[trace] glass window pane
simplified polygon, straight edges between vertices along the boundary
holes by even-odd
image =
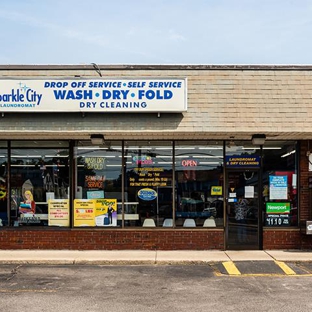
[[[35,147],[30,148],[18,149],[13,148],[11,151],[11,208],[12,220],[24,225],[48,225],[48,199],[67,199],[69,191],[69,150],[61,148],[39,148]]]
[[[297,164],[297,146],[296,142],[287,141],[283,142],[269,142],[265,144],[263,152],[264,156],[263,161],[264,170],[263,177],[263,197],[265,217],[264,218],[264,225],[281,227],[296,226],[298,225],[298,203],[297,180],[297,175],[298,171]]]
[[[181,142],[177,142],[175,149],[175,160],[177,193],[176,214],[176,227],[193,227],[213,226],[223,226],[223,146],[222,142],[197,142],[191,143]]]
[[[173,213],[172,210],[172,167],[173,165],[172,142],[128,142],[125,146],[125,185],[126,189],[125,196],[125,226],[162,227],[165,221],[165,226],[172,226]]]
[[[4,226],[8,225],[7,203],[7,194],[8,196],[7,187],[7,149],[4,149],[0,148],[0,223]]]
[[[90,142],[80,142],[79,146],[75,148],[75,157],[77,173],[76,180],[76,186],[75,199],[96,199],[97,201],[94,213],[94,224],[88,224],[91,226],[121,226],[121,215],[117,216],[117,208],[120,204],[122,200],[121,186],[122,176],[122,151],[121,142],[116,142],[103,146],[92,146]],[[75,226],[84,226],[78,222],[74,223]],[[109,207],[112,202],[113,206]],[[76,218],[74,214],[74,220]]]
[[[293,141],[265,141],[263,148],[263,152],[262,195],[262,199],[263,205],[262,210],[263,214],[263,224],[270,227],[275,226],[279,227],[298,226],[298,204],[297,181],[297,175],[298,171],[297,164],[297,144]],[[226,144],[226,155],[230,156],[234,155],[238,156],[251,155],[260,157],[261,151],[260,146],[255,146],[249,141],[228,141]],[[255,179],[257,175],[252,176],[246,172],[244,177],[245,181],[252,178]]]

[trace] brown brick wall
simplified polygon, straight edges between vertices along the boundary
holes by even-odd
[[[146,250],[224,250],[223,235],[223,230],[106,230],[84,229],[64,229],[38,228],[34,229],[28,228],[3,228],[0,232],[0,249],[49,249],[88,250],[128,250],[126,249]],[[298,229],[264,229],[263,242],[264,249],[312,249],[312,235],[305,235]]]
[[[224,250],[223,235],[223,230],[116,230],[75,229],[27,228],[3,228],[0,232],[0,249],[49,249],[88,250],[125,250],[129,249],[144,250]],[[312,249],[312,236],[302,234],[299,229],[265,229],[263,238],[264,242],[264,249]]]
[[[267,250],[274,249],[312,249],[312,235],[306,235],[298,229],[278,229],[274,230],[272,229],[268,229],[264,231],[263,240],[263,249]]]
[[[223,237],[223,230],[112,230],[80,229],[56,229],[46,228],[42,229],[18,228],[4,228],[0,233],[0,249],[58,249],[81,250],[122,250],[131,249],[154,250],[204,250],[211,249],[224,250]]]
[[[264,229],[263,242],[263,248],[266,249],[300,249],[301,242],[301,235],[298,229],[294,230],[286,229],[285,230],[279,229],[273,230],[275,229],[266,229],[265,231]]]

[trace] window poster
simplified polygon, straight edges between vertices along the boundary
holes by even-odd
[[[290,203],[288,202],[277,202],[279,203],[273,202],[274,203],[269,202],[267,203],[266,204],[266,225],[269,226],[289,226],[290,224]]]
[[[75,199],[74,202],[74,226],[77,227],[91,226],[95,226],[95,200],[93,199]]]
[[[50,199],[48,202],[48,225],[51,226],[60,226],[69,227],[70,223],[69,216],[69,200],[67,199]]]
[[[96,199],[95,202],[95,220],[96,226],[100,226],[109,227],[117,226],[117,199]]]
[[[254,186],[245,186],[245,198],[254,198]]]
[[[172,178],[171,174],[166,173],[164,169],[165,168],[157,167],[139,167],[134,169],[135,174],[134,176],[129,178],[129,186],[144,187],[163,187],[170,186],[172,182]]]
[[[216,195],[220,195],[221,197],[222,193],[222,186],[212,186],[211,189],[211,194],[212,196]]]
[[[87,191],[87,199],[95,199],[104,198],[104,191],[99,191],[93,190],[95,191]]]
[[[269,191],[270,200],[287,200],[288,191],[287,184],[287,176],[269,176],[269,183],[270,193]]]

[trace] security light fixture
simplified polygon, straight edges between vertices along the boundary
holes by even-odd
[[[104,143],[104,136],[101,134],[91,134],[90,139],[91,139],[91,143],[94,145],[103,145]]]
[[[266,139],[266,135],[264,134],[256,134],[252,135],[252,144],[255,145],[264,145]]]

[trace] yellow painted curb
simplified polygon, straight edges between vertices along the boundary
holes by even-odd
[[[283,262],[277,261],[274,262],[283,270],[286,275],[296,275],[296,274],[288,265]]]
[[[241,273],[240,272],[232,261],[227,261],[229,262],[222,262],[222,263],[224,267],[230,276],[231,275],[241,275]]]

